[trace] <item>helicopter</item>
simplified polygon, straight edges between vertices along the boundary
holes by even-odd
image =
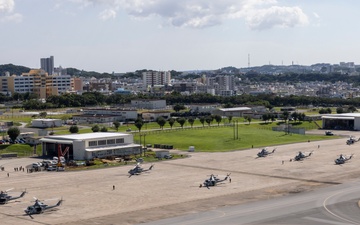
[[[303,152],[299,151],[298,155],[295,156],[294,160],[297,161],[301,161],[306,158],[311,156],[313,152],[312,150],[308,155],[305,155]]]
[[[266,149],[268,148],[263,148],[259,153],[258,151],[257,156],[260,157],[265,157],[272,154],[276,151],[276,148],[274,148],[271,152]]]
[[[206,186],[209,190],[210,188],[208,187],[212,186],[216,186],[218,182],[219,183],[220,183],[229,179],[230,183],[231,182],[230,173],[223,179],[221,179],[217,178],[214,174],[211,174],[209,179],[207,179],[203,182],[204,183],[199,185],[200,189],[202,186]]]
[[[130,173],[129,178],[133,175],[139,175],[143,172],[149,171],[152,170],[152,169],[154,165],[152,164],[148,169],[144,169],[140,166],[140,162],[138,162],[134,168],[128,171],[129,175]]]
[[[340,154],[339,158],[335,159],[335,164],[340,165],[340,164],[344,164],[346,161],[350,160],[353,156],[353,154],[350,155],[350,157],[346,158],[347,157],[342,154]]]
[[[35,201],[34,205],[30,206],[29,206],[23,211],[32,218],[34,217],[30,216],[34,214],[39,214],[43,213],[47,210],[60,206],[63,200],[62,199],[58,201],[58,203],[54,205],[50,205],[50,206],[41,202],[41,201],[34,197]]]
[[[14,200],[20,198],[21,198],[25,195],[26,191],[23,191],[20,196],[15,197],[8,195],[8,193],[7,192],[13,189],[9,189],[5,191],[1,191],[0,194],[0,204],[5,204],[9,201]]]
[[[360,138],[358,139],[357,140],[354,136],[350,136],[348,140],[346,142],[347,145],[355,144],[354,143],[359,141],[360,139]]]

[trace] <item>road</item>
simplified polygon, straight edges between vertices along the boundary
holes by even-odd
[[[149,223],[142,223],[142,225],[165,225],[170,224],[174,225],[227,224],[299,224],[299,225],[306,224],[318,225],[329,224],[341,225],[352,224],[360,224],[360,211],[358,203],[360,199],[360,181],[318,189],[319,190],[303,193],[295,194],[288,196],[229,207],[224,207],[201,213],[192,214],[184,216],[161,220]]]

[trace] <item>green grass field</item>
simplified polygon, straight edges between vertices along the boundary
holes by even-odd
[[[2,144],[4,145],[0,145],[0,154],[11,153],[17,153],[18,155],[18,157],[26,157],[33,156],[34,147],[30,146],[26,144],[10,144],[12,145]],[[42,152],[41,145],[38,145],[36,150],[36,154],[40,156]]]
[[[337,138],[332,136],[318,135],[308,135],[286,134],[283,132],[277,132],[267,129],[254,128],[250,126],[246,127],[247,128],[239,126],[238,135],[234,135],[234,127],[220,127],[197,129],[182,129],[165,132],[150,132],[146,134],[144,143],[144,136],[142,136],[142,144],[160,144],[173,145],[174,148],[182,150],[188,150],[189,146],[195,146],[196,151],[211,152],[221,152],[253,148],[257,148],[291,143],[330,139]],[[137,133],[134,138],[137,143],[140,143],[140,135]]]

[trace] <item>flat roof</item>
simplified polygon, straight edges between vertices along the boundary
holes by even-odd
[[[132,147],[140,147],[140,145],[138,144],[126,144],[128,145],[114,146],[110,146],[99,148],[86,148],[85,150],[89,152],[98,151],[110,150],[115,149],[122,149]]]
[[[59,121],[62,119],[34,119],[31,121],[42,121],[47,122],[45,121],[50,122],[55,121]]]
[[[225,112],[230,111],[240,111],[251,110],[251,108],[247,107],[237,107],[233,108],[222,108],[218,110]]]
[[[322,116],[322,119],[336,119],[349,120],[353,120],[356,118],[354,117],[347,116],[347,117],[336,116]]]
[[[47,136],[44,138],[51,140],[78,140],[102,138],[121,137],[132,135],[128,133],[123,133],[105,132],[92,132],[94,133],[75,134],[65,135],[61,135]]]

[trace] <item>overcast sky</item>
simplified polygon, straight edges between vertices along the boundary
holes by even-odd
[[[357,24],[360,20],[360,0],[328,0],[324,1],[302,0],[0,0],[0,38],[1,44],[0,65],[9,63],[35,68],[40,68],[40,58],[55,56],[55,66],[69,67],[100,72],[128,72],[143,69],[184,71],[189,70],[216,69],[227,66],[248,67],[248,57],[250,54],[250,66],[260,66],[265,64],[282,65],[298,64],[307,65],[323,62],[336,64],[342,61],[360,63],[360,30]]]

